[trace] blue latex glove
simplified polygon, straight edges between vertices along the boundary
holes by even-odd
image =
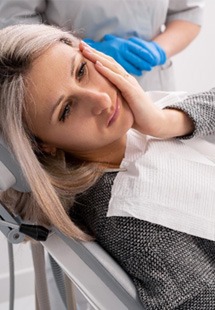
[[[166,55],[165,51],[161,48],[159,44],[153,41],[146,41],[142,39],[135,37],[133,37],[128,39],[129,41],[134,43],[138,45],[144,49],[145,49],[153,55],[155,59],[156,64],[154,65],[161,65],[165,63],[167,58]]]
[[[139,43],[137,44],[133,42],[130,39],[128,40],[117,37],[113,35],[108,34],[104,36],[103,41],[97,42],[90,39],[83,40],[92,47],[99,51],[104,53],[112,57],[128,72],[135,75],[140,76],[142,75],[142,71],[151,71],[152,67],[156,65],[157,61],[153,54],[152,55],[151,49],[143,48]]]

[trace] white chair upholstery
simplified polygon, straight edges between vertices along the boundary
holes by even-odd
[[[118,309],[123,310],[129,309],[136,310],[144,309],[138,298],[136,290],[128,275],[124,271],[114,260],[108,253],[95,242],[78,242],[66,237],[61,233],[59,231],[55,230],[46,241],[42,243],[45,248],[48,252],[55,260],[77,287],[84,295],[88,301],[95,309],[102,310]]]

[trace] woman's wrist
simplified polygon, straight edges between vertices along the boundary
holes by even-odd
[[[170,138],[183,136],[192,134],[192,133],[195,129],[194,123],[192,119],[184,112],[181,110],[169,108],[165,108],[167,109],[162,110],[164,114],[163,123],[162,127],[161,125],[161,130],[158,137],[161,138]]]

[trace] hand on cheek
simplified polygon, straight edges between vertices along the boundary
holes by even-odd
[[[99,52],[93,49],[83,42],[84,43],[80,43],[80,50],[85,58],[93,62],[97,71],[111,82],[118,89],[129,106],[134,116],[134,128],[145,134],[161,138],[166,138],[183,135],[190,129],[190,126],[184,125],[189,123],[189,120],[184,120],[183,112],[176,111],[162,110],[154,105],[148,94],[144,91],[135,78],[127,73],[122,66],[117,63],[114,59]]]
[[[84,57],[93,62],[97,71],[103,76],[109,80],[121,93],[123,97],[129,106],[134,116],[135,124],[135,128],[147,134],[152,134],[152,129],[148,128],[156,121],[154,119],[156,114],[155,111],[160,112],[152,103],[148,96],[143,90],[135,78],[127,73],[114,59],[99,52],[93,49],[83,42],[84,43],[80,43],[80,49]],[[154,116],[153,120],[149,114]]]

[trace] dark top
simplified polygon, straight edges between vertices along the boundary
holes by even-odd
[[[116,173],[106,173],[97,184],[85,193],[78,196],[72,212],[71,217],[75,216],[89,231],[95,237],[98,242],[124,269],[132,279],[142,302],[149,309],[215,309],[215,242],[203,239],[169,229],[164,227],[131,217],[106,217],[112,186]]]

